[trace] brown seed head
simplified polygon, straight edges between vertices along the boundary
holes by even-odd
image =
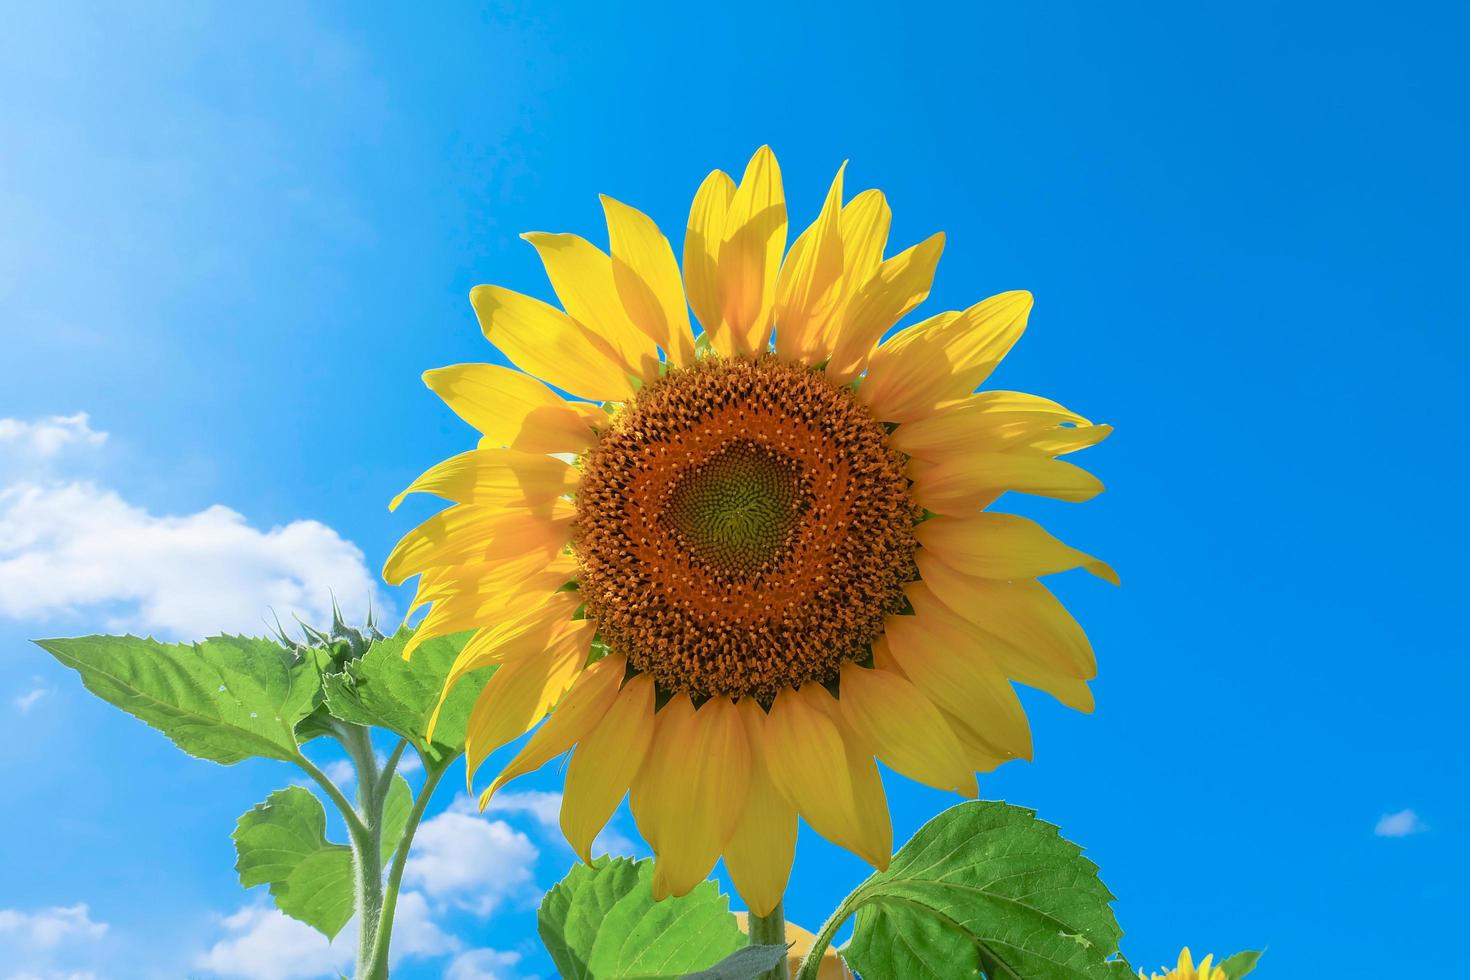
[[[574,543],[584,598],[605,642],[655,679],[661,690],[698,696],[754,696],[768,703],[780,688],[834,680],[844,659],[863,659],[888,614],[902,605],[901,585],[915,577],[913,527],[919,514],[911,500],[901,456],[888,446],[886,431],[851,394],[809,367],[762,360],[706,358],[642,388],[586,457],[577,496]]]

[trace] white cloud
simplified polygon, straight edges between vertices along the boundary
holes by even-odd
[[[522,893],[533,887],[533,869],[540,852],[525,835],[499,820],[489,820],[452,809],[423,823],[417,833],[405,867],[405,880],[421,887],[431,897],[486,915],[505,898]]]
[[[1403,837],[1424,832],[1428,830],[1427,826],[1415,811],[1411,809],[1404,810],[1382,816],[1376,824],[1374,832],[1377,836],[1394,838]]]
[[[51,689],[39,686],[24,694],[14,698],[14,703],[22,713],[28,713],[38,700],[50,693]]]
[[[481,948],[466,951],[455,957],[444,974],[445,980],[509,980],[516,975],[503,968],[513,967],[521,960],[520,953],[500,951],[488,948]]]
[[[0,934],[21,946],[33,949],[46,950],[57,948],[62,942],[94,941],[99,939],[108,931],[108,925],[91,919],[88,904],[80,903],[69,907],[53,907],[30,913],[11,909],[0,909]]]
[[[195,960],[195,967],[220,977],[238,980],[310,980],[341,975],[352,967],[356,945],[356,922],[350,922],[334,941],[328,941],[321,933],[273,908],[261,905],[244,907],[221,921],[229,934]],[[398,896],[390,958],[394,964],[406,957],[437,957],[457,953],[463,948],[463,943],[434,924],[425,895],[415,891],[405,891]]]
[[[44,972],[36,972],[29,970],[24,971],[10,975],[6,980],[98,980],[98,975],[91,971],[72,971],[62,970],[58,971],[48,970]]]
[[[565,847],[566,843],[560,827],[560,811],[563,794],[555,791],[500,792],[494,796],[487,807],[487,812],[530,815],[552,837]],[[637,851],[637,844],[610,823],[597,835],[592,847],[593,855],[634,855]],[[450,808],[451,812],[474,813],[478,808],[476,802],[466,795],[461,795],[454,800]]]
[[[0,617],[37,619],[72,613],[88,607],[103,609],[108,631],[130,630],[190,639],[221,632],[263,633],[267,610],[317,623],[329,620],[332,594],[337,595],[348,618],[362,619],[377,594],[375,576],[368,570],[361,550],[318,521],[299,520],[264,531],[251,526],[240,513],[219,504],[186,516],[157,516],[88,481],[50,486],[24,482],[0,490]]]
[[[8,457],[34,461],[53,459],[72,446],[96,447],[106,443],[109,434],[91,429],[88,413],[79,412],[69,416],[51,416],[31,421],[9,418],[0,418],[0,446]]]
[[[356,782],[356,770],[352,764],[345,760],[332,760],[321,767],[323,772],[335,785],[345,790]]]
[[[455,937],[444,932],[433,920],[427,900],[422,893],[415,891],[405,891],[400,893],[396,907],[393,939],[390,948],[390,957],[394,962],[403,957],[435,957],[457,952],[462,948],[462,943]]]
[[[109,436],[92,428],[87,413],[30,420],[0,418],[0,617],[39,620],[86,611],[101,616],[108,631],[130,630],[186,639],[227,631],[261,634],[271,610],[286,622],[294,614],[311,623],[329,620],[334,593],[350,619],[365,619],[370,602],[382,610],[376,576],[368,570],[362,552],[333,529],[317,521],[299,520],[265,530],[251,526],[241,513],[218,504],[189,515],[156,515],[97,482],[76,479],[76,452],[94,454]]]
[[[549,791],[527,791],[523,792],[501,792],[492,797],[486,810],[492,812],[529,815],[546,829],[559,831],[559,816],[562,799],[562,793]],[[455,808],[472,808],[476,805],[465,795],[456,800]]]
[[[340,974],[352,965],[354,942],[343,934],[333,944],[311,927],[266,906],[248,906],[225,918],[222,923],[231,936],[217,943],[195,962],[195,966],[218,976],[251,980],[303,980]]]

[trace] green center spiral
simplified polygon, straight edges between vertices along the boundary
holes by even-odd
[[[691,556],[712,571],[749,576],[780,561],[788,549],[791,536],[809,502],[796,461],[750,440],[735,440],[679,478],[669,496],[663,518],[676,539]]]

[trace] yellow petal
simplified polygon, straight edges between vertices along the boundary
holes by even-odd
[[[961,576],[930,556],[923,556],[921,587],[948,612],[957,615],[972,631],[972,643],[977,655],[983,654],[988,666],[1009,679],[1045,691],[1073,709],[1090,713],[1096,704],[1087,683],[1096,670],[1084,671],[1070,660],[1070,651],[1058,648],[1049,623],[1033,621],[1024,602],[1016,602],[1014,611],[1005,600],[1012,583],[988,581]],[[1039,590],[1051,598],[1035,580],[1021,580]],[[915,611],[924,615],[916,601]]]
[[[455,505],[430,518],[404,536],[386,560],[383,575],[388,584],[401,584],[405,579],[428,569],[471,560],[489,563],[511,560],[533,554],[542,554],[549,560],[569,543],[575,508],[566,500],[556,499],[545,507]]]
[[[728,213],[736,188],[734,181],[722,171],[714,170],[703,182],[695,195],[689,218],[683,252],[683,276],[689,304],[715,349],[724,356],[732,356],[734,352],[728,333],[723,327],[722,306],[719,279],[719,256],[724,237]]]
[[[874,346],[895,323],[927,298],[945,241],[943,233],[938,234],[883,262],[872,278],[862,285],[847,306],[834,353],[827,372],[836,383],[846,383],[859,375],[866,366]]]
[[[640,674],[628,680],[598,724],[580,739],[568,765],[560,821],[567,840],[583,860],[590,862],[593,843],[625,795],[635,775],[643,764],[654,732],[654,685],[650,675]]]
[[[862,818],[857,829],[857,853],[879,870],[886,870],[892,858],[892,826],[884,789],[871,747],[848,723],[837,702],[819,685],[806,685],[808,703],[825,712],[837,728],[841,737],[856,805]]]
[[[1031,758],[1030,729],[1023,710],[1008,680],[976,647],[973,631],[964,621],[936,602],[924,604],[922,582],[905,589],[919,614],[910,616],[891,615],[885,623],[885,637],[889,650],[913,684],[933,703],[952,715],[969,719],[971,729],[1001,758]]]
[[[574,490],[580,473],[560,459],[508,449],[477,449],[455,456],[436,465],[422,475],[390,502],[389,509],[394,510],[409,493],[430,493],[461,504],[495,504],[548,505],[553,500]]]
[[[405,647],[403,659],[409,659],[418,646],[431,639],[473,629],[480,629],[502,621],[512,615],[512,611],[523,612],[529,607],[550,603],[575,570],[566,568],[566,562],[554,562],[546,568],[506,584],[498,591],[484,593],[467,591],[447,594],[434,601],[431,610],[418,625]]]
[[[691,736],[694,708],[687,694],[675,694],[653,716],[653,738],[643,764],[632,781],[629,794],[630,807],[640,832],[656,856],[663,845],[666,832],[678,833],[681,825],[671,794],[673,784],[679,779]]]
[[[884,763],[903,775],[939,789],[953,790],[971,798],[979,795],[975,777],[966,762],[963,751],[953,732],[933,704],[905,679],[889,672],[864,668],[848,661],[842,668],[838,704],[848,724]]]
[[[706,878],[728,844],[747,802],[750,762],[748,739],[736,707],[726,698],[714,697],[704,703],[685,726],[680,765],[663,770],[666,783],[660,795],[666,829],[654,852],[669,894],[682,897]]]
[[[1021,447],[1053,456],[1063,455],[1096,445],[1109,436],[1113,430],[1112,426],[1104,424],[1085,426],[1057,426],[1033,435],[1029,435],[1019,440]]]
[[[1106,563],[1062,543],[1033,521],[1017,515],[997,513],[981,513],[965,517],[939,517],[923,522],[916,528],[915,535],[921,545],[954,569],[977,577],[1003,580],[1033,578],[1081,567],[1114,585],[1121,584],[1117,573]]]
[[[991,391],[977,393],[942,406],[927,415],[897,427],[890,440],[894,448],[909,455],[926,459],[941,459],[950,454],[974,451],[997,451],[1011,447],[1018,441],[1060,430],[1064,423],[1088,426],[1087,420],[1048,400],[1020,393]],[[1079,432],[1083,429],[1069,429],[1065,432]]]
[[[1032,303],[1031,295],[1023,290],[996,295],[960,313],[944,313],[898,332],[873,353],[858,396],[881,421],[908,422],[923,416],[941,404],[964,397],[986,379],[1023,332]]]
[[[947,456],[942,462],[910,461],[907,473],[913,481],[913,497],[918,504],[935,513],[964,516],[1006,491],[1022,492],[1072,502],[1083,502],[1094,497],[1104,489],[1101,481],[1086,471],[1070,463],[1041,456],[1006,453],[969,452]]]
[[[762,146],[753,156],[730,203],[725,226],[725,239],[720,249],[718,276],[721,314],[733,353],[746,356],[765,350],[769,338],[776,283],[786,240],[787,218],[780,169],[770,147]]]
[[[861,286],[872,278],[880,266],[891,220],[891,213],[881,192],[867,189],[843,207],[840,224],[843,242],[843,274],[840,286],[840,299],[819,329],[812,331],[817,338],[814,357],[820,360],[829,358],[836,347],[848,307]]]
[[[797,835],[797,816],[794,807],[777,789],[770,775],[766,754],[766,714],[753,699],[745,698],[737,705],[752,750],[748,799],[725,851],[725,863],[735,887],[753,913],[767,916],[782,899],[791,873]]]
[[[778,277],[775,306],[777,352],[784,360],[816,363],[826,358],[830,350],[821,350],[822,331],[840,301],[844,267],[843,251],[844,247],[841,225],[844,163],[835,177],[818,218],[796,241]]]
[[[798,690],[779,691],[767,718],[767,757],[773,782],[817,833],[877,865],[885,856],[868,851],[864,822],[881,819],[862,809],[841,731],[815,698],[830,696],[817,685],[809,684]]]
[[[471,712],[466,731],[465,751],[468,788],[473,790],[473,775],[489,754],[534,728],[569,688],[586,661],[592,635],[591,628],[571,628],[558,637],[542,655],[507,662],[492,674]]]
[[[505,446],[534,453],[581,452],[595,443],[594,426],[607,423],[607,416],[593,405],[565,401],[543,383],[522,371],[494,364],[460,364],[425,372],[422,379],[459,417],[482,433],[490,446]]]
[[[626,658],[620,655],[609,655],[595,662],[582,672],[547,720],[524,745],[480,797],[480,809],[484,809],[496,791],[513,778],[535,771],[551,759],[568,751],[585,735],[600,723],[617,697],[626,669]]]
[[[998,580],[973,577],[955,570],[925,549],[920,549],[916,556],[922,580],[940,601],[978,627],[1008,646],[1028,653],[1052,671],[1082,679],[1096,677],[1096,660],[1090,643],[1080,625],[1044,585],[1033,579]]]
[[[438,701],[427,725],[427,736],[433,737],[444,704],[457,683],[470,673],[483,667],[543,660],[546,652],[561,645],[580,645],[587,650],[596,624],[586,620],[574,621],[569,619],[576,607],[578,597],[559,592],[526,609],[476,631],[457,656],[445,678]]]
[[[626,373],[647,383],[658,376],[659,361],[654,342],[627,315],[616,287],[612,259],[595,246],[577,235],[530,232],[520,236],[536,248],[555,291],[568,315],[603,339],[616,353]]]
[[[482,600],[492,600],[517,587],[518,583],[546,574],[550,578],[560,575],[560,581],[549,592],[576,578],[578,567],[572,555],[558,554],[548,558],[544,555],[532,554],[510,561],[491,564],[475,563],[437,567],[421,574],[409,615],[425,604],[442,599],[472,597]]]
[[[516,366],[577,397],[600,401],[623,400],[635,392],[623,358],[606,340],[561,311],[532,298],[496,286],[482,285],[471,290],[470,298],[485,337],[501,350]]]
[[[854,197],[842,210],[841,229],[843,240],[844,276],[845,294],[852,295],[876,273],[881,264],[891,222],[891,212],[882,193],[876,190],[867,190]]]
[[[614,281],[624,309],[631,320],[664,351],[670,364],[677,367],[691,364],[695,355],[687,305],[678,265],[669,242],[646,214],[603,194],[601,198],[608,226]]]

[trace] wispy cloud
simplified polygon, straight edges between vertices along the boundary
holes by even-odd
[[[109,434],[91,429],[88,413],[80,412],[69,416],[55,415],[28,421],[12,418],[0,418],[0,444],[10,453],[23,454],[40,459],[52,459],[71,446],[99,446],[106,442]]]
[[[488,948],[481,948],[466,951],[456,956],[449,965],[444,975],[445,980],[512,980],[514,974],[510,971],[522,958],[519,953],[511,951],[500,951]]]
[[[51,689],[44,687],[37,687],[24,694],[14,697],[13,702],[22,713],[28,713],[38,700],[51,693]]]
[[[1397,838],[1422,833],[1428,830],[1428,826],[1413,809],[1405,809],[1400,811],[1382,816],[1377,823],[1374,830],[1375,835],[1382,837]]]
[[[71,906],[45,908],[31,913],[14,909],[0,909],[0,935],[27,947],[44,950],[56,948],[64,942],[73,943],[100,939],[108,930],[108,924],[95,921],[90,917],[90,908],[85,902]]]

